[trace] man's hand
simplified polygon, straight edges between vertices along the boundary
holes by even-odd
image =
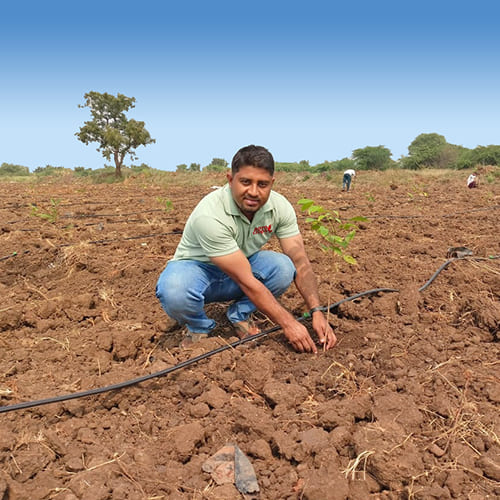
[[[317,334],[320,342],[325,350],[332,348],[336,344],[337,340],[336,336],[327,320],[322,312],[314,312],[312,320],[312,324],[313,328]]]
[[[295,321],[288,325],[282,327],[285,335],[288,340],[292,345],[298,352],[310,352],[317,353],[317,348],[315,344],[304,325],[295,320]]]

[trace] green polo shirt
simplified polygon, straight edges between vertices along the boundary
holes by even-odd
[[[299,234],[299,230],[294,209],[288,200],[278,193],[272,191],[268,200],[255,214],[251,222],[243,215],[233,199],[229,184],[222,187],[204,197],[195,208],[187,220],[183,235],[172,260],[195,260],[203,262],[210,262],[210,257],[217,257],[231,254],[239,249],[248,257],[261,249],[274,234],[281,239],[295,236]]]

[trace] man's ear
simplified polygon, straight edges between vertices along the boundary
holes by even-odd
[[[230,185],[233,179],[233,177],[231,171],[228,171],[226,175],[227,179],[229,183]]]

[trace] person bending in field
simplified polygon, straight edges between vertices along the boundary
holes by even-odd
[[[473,172],[475,173],[470,174],[467,180],[467,187],[470,188],[476,188],[478,187],[479,179],[479,175],[477,172]]]
[[[351,183],[356,174],[354,169],[348,169],[344,172],[343,176],[342,187],[342,191],[349,191],[350,189]]]
[[[214,320],[207,317],[204,308],[205,303],[232,301],[226,314],[240,338],[259,333],[259,328],[252,322],[252,313],[258,309],[281,327],[288,340],[298,352],[317,352],[317,347],[305,327],[276,300],[294,282],[312,314],[312,326],[324,348],[329,350],[336,342],[336,336],[322,311],[318,310],[320,303],[316,279],[305,250],[293,207],[285,197],[272,190],[274,182],[274,160],[270,152],[262,146],[249,145],[239,150],[232,159],[231,172],[226,175],[229,183],[204,197],[189,216],[180,242],[173,257],[167,264],[157,282],[156,295],[166,313],[187,329],[181,345],[185,347],[210,335],[216,325]],[[260,250],[274,234],[278,238],[283,253]]]

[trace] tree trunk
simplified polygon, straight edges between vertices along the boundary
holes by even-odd
[[[120,157],[120,156],[119,152],[114,152],[114,158],[116,171],[115,169],[115,175],[117,178],[121,178],[122,176],[121,168],[123,161],[123,157]]]

